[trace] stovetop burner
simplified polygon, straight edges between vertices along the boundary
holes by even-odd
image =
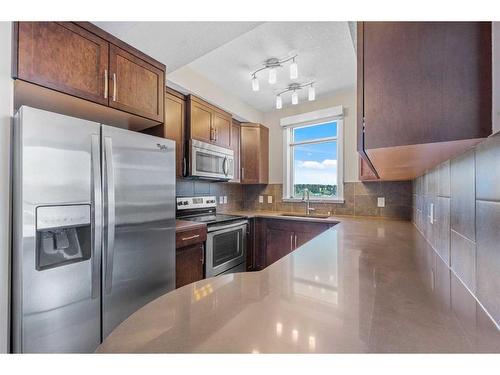
[[[218,214],[210,214],[208,215],[201,215],[182,217],[183,220],[193,221],[196,222],[210,224],[218,223],[237,220],[242,218],[242,217],[234,215]]]

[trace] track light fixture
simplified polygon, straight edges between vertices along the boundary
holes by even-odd
[[[263,63],[263,67],[260,68],[251,73],[252,89],[254,91],[259,91],[259,83],[257,75],[260,71],[268,70],[268,83],[272,85],[277,83],[277,68],[283,67],[283,63],[284,64],[292,60],[290,67],[290,79],[294,80],[298,78],[298,66],[296,60],[298,55],[297,54],[283,59],[273,58],[269,58]]]
[[[296,105],[299,103],[298,92],[302,89],[308,87],[308,101],[315,101],[315,94],[314,81],[303,84],[297,83],[292,83],[285,89],[279,92],[276,96],[276,109],[282,109],[282,95],[292,91],[291,100],[292,105]]]

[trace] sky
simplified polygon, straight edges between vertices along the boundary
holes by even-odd
[[[328,142],[318,144],[308,144],[296,146],[294,148],[295,169],[294,174],[296,184],[337,184],[337,142]],[[337,127],[335,122],[313,127],[308,127],[295,129],[294,134],[294,141],[298,142],[306,140],[329,137],[336,135]]]

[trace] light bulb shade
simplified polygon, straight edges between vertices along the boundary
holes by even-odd
[[[276,69],[274,68],[270,68],[269,71],[269,78],[268,80],[269,84],[275,84],[277,82],[277,78]]]
[[[296,62],[294,61],[293,61],[290,66],[290,79],[297,79],[298,77],[298,66]]]
[[[292,104],[294,105],[298,104],[298,95],[296,91],[295,90],[292,94],[291,99],[292,97]]]
[[[308,100],[310,101],[314,101],[315,99],[315,90],[314,86],[310,86],[308,90]]]
[[[276,99],[276,109],[281,109],[282,107],[282,100],[281,96],[277,96]]]
[[[259,82],[256,76],[253,76],[252,81],[252,90],[255,91],[259,91]]]

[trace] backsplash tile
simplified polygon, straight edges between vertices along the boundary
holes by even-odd
[[[412,210],[412,184],[409,180],[401,182],[371,182],[367,183],[355,182],[348,182],[344,184],[344,203],[329,203],[311,202],[311,207],[315,209],[315,213],[322,214],[352,216],[367,216],[411,220]],[[198,180],[178,179],[176,191],[178,196],[213,195],[217,197],[217,209],[221,211],[244,210],[278,211],[300,213],[305,213],[305,202],[283,202],[283,184],[255,185],[245,185]],[[385,197],[385,207],[381,208],[377,207],[377,197]],[[219,196],[227,196],[228,204],[219,204]],[[259,203],[259,196],[263,196],[263,203]],[[272,203],[268,203],[268,196],[272,196]]]
[[[461,156],[444,163],[413,180],[412,197],[412,221],[431,246],[437,255],[436,260],[449,267],[451,274],[451,306],[466,330],[471,325],[489,326],[484,320],[493,319],[492,325],[500,329],[500,162],[500,133],[489,138]],[[437,209],[435,213],[435,222],[430,224],[430,204],[437,200]],[[437,175],[437,188],[435,183]]]

